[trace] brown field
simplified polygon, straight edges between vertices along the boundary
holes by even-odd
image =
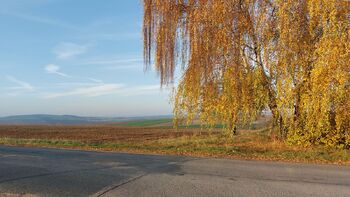
[[[149,127],[131,127],[115,126],[105,125],[61,126],[35,125],[33,126],[19,125],[0,126],[0,138],[32,139],[68,140],[77,140],[87,142],[120,142],[147,141],[171,138],[175,138],[183,136],[208,135],[209,131],[201,131],[201,129],[182,129],[176,130],[171,128]]]

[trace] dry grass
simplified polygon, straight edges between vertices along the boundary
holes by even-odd
[[[9,145],[34,146],[45,147],[68,148],[107,151],[114,151],[147,153],[170,154],[194,156],[219,157],[231,158],[286,161],[316,163],[325,163],[350,165],[350,150],[343,150],[329,149],[322,147],[311,147],[307,148],[295,146],[290,146],[280,141],[270,133],[268,129],[256,130],[241,130],[239,135],[232,138],[223,135],[220,129],[214,129],[211,131],[200,129],[179,129],[178,131],[169,128],[149,127],[126,127],[102,125],[97,125],[93,126],[0,126],[0,144]]]

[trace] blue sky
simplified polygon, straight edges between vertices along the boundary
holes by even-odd
[[[170,89],[161,90],[156,72],[151,70],[145,73],[143,68],[142,53],[142,6],[140,0],[1,0],[0,15],[0,92],[0,116],[23,114],[69,114],[89,116],[127,116],[160,115],[171,114],[171,106],[169,102]]]

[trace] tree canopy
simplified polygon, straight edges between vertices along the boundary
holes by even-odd
[[[181,70],[182,75],[174,97],[174,113],[177,118],[185,117],[190,120],[197,116],[206,124],[213,125],[218,122],[225,124],[228,130],[234,129],[238,123],[248,123],[254,121],[265,109],[272,112],[274,125],[278,126],[280,135],[290,143],[296,143],[306,145],[317,144],[350,149],[350,2],[342,0],[144,0],[144,54],[146,66],[150,66],[153,62],[160,75],[161,84],[166,85],[173,82],[176,67]]]

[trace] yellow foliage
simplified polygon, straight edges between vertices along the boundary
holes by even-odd
[[[144,0],[144,48],[145,62],[148,67],[153,62],[160,75],[162,86],[172,83],[176,67],[180,67],[182,75],[174,97],[174,112],[177,119],[186,118],[190,121],[198,116],[206,124],[212,126],[219,122],[225,124],[227,131],[235,130],[237,124],[253,122],[264,110],[272,111],[274,124],[279,126],[281,137],[287,138],[287,142],[305,145],[322,144],[334,147],[350,148],[350,27],[350,2],[341,0]]]

